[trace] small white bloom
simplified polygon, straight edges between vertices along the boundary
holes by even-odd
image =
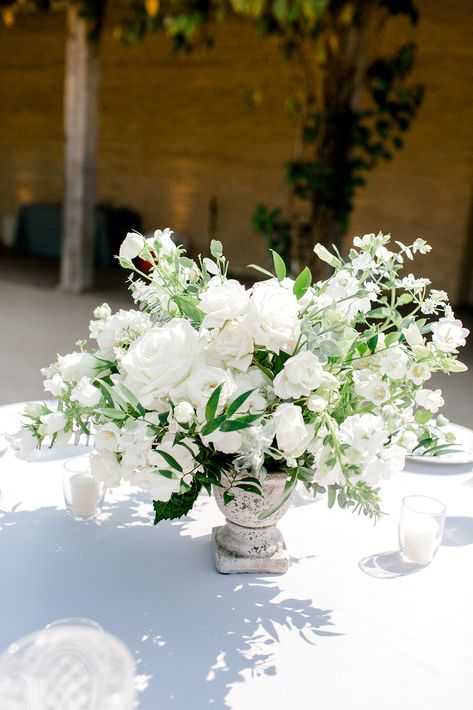
[[[419,362],[412,365],[407,372],[407,378],[417,385],[420,385],[431,377],[431,373],[428,367],[425,363]]]
[[[275,378],[273,383],[275,395],[282,399],[297,398],[303,396],[307,396],[321,385],[323,376],[323,369],[316,355],[309,351],[300,351],[298,354],[288,359],[285,363],[283,369]]]
[[[363,396],[369,401],[376,405],[381,405],[390,398],[390,390],[387,383],[376,377],[373,377],[364,389],[364,393]]]
[[[333,299],[335,300],[347,298],[356,294],[360,289],[358,280],[346,269],[342,269],[328,279],[327,286],[325,293]]]
[[[78,380],[84,376],[93,377],[99,366],[97,359],[90,352],[75,352],[58,357],[58,369],[63,378],[67,382],[74,380]]]
[[[95,407],[100,402],[102,395],[100,389],[94,386],[88,377],[84,376],[79,381],[77,385],[71,390],[71,400],[78,401],[83,407]]]
[[[94,439],[95,447],[100,450],[104,449],[110,451],[117,451],[119,444],[121,432],[120,428],[115,424],[111,422],[103,425],[99,425],[94,435]]]
[[[44,435],[53,435],[58,432],[64,429],[67,420],[63,412],[57,411],[59,412],[53,412],[49,414],[44,414],[39,418],[42,423],[41,430]]]
[[[120,247],[119,254],[119,258],[130,261],[139,255],[145,244],[145,240],[143,236],[134,232],[128,232]]]
[[[97,481],[102,482],[106,488],[117,487],[120,485],[122,474],[121,466],[117,459],[115,454],[105,449],[100,451],[93,451],[90,455],[90,466],[91,472]]]
[[[402,379],[406,374],[409,363],[409,359],[405,351],[398,347],[392,347],[380,356],[380,372],[392,379]]]
[[[435,390],[425,389],[421,389],[416,393],[415,400],[417,404],[425,409],[429,410],[430,412],[435,413],[443,406],[444,400],[440,389]]]
[[[67,388],[65,383],[63,379],[59,373],[55,373],[50,379],[46,379],[43,384],[44,390],[51,393],[56,397],[60,396]]]
[[[420,331],[418,327],[417,323],[413,322],[407,328],[402,331],[405,337],[408,344],[412,347],[418,345],[423,345],[424,340]]]
[[[156,248],[161,256],[169,256],[173,254],[177,248],[175,243],[172,238],[174,232],[170,228],[166,228],[163,230],[155,230],[154,237],[146,240],[151,250]]]
[[[323,396],[313,394],[308,397],[307,402],[307,406],[309,410],[315,413],[319,413],[325,410],[328,403],[327,401]]]
[[[412,249],[413,253],[417,253],[418,252],[422,254],[425,254],[431,251],[432,248],[424,239],[418,238],[413,242]]]
[[[180,424],[190,424],[194,420],[195,416],[195,412],[193,407],[188,401],[183,401],[177,404],[174,410],[174,419]]]
[[[431,325],[431,329],[433,334],[432,340],[437,349],[443,352],[451,353],[456,351],[460,347],[466,345],[466,338],[469,334],[469,330],[462,327],[462,321],[449,318],[441,318],[438,322]]]
[[[226,321],[236,319],[246,313],[249,301],[249,293],[237,280],[231,279],[222,282],[220,276],[213,276],[206,289],[200,296],[199,307],[205,314],[201,327],[207,328],[222,327]]]
[[[19,458],[28,458],[38,445],[38,441],[30,429],[22,429],[18,434],[8,435],[5,437],[8,442],[16,452]]]

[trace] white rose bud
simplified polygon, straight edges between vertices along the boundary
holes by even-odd
[[[119,258],[130,261],[139,255],[145,244],[145,240],[142,235],[132,232],[128,232],[119,250]]]
[[[174,419],[180,424],[190,424],[194,420],[195,414],[194,409],[190,403],[186,401],[182,401],[175,407],[174,412]]]

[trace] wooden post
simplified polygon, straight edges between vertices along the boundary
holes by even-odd
[[[65,141],[65,157],[63,223],[60,283],[62,289],[78,292],[93,286],[94,272],[95,200],[96,146],[98,116],[98,43],[88,40],[87,23],[79,14],[78,6],[70,0],[67,7],[67,26],[64,113]]]

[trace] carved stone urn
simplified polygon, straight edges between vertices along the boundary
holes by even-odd
[[[277,527],[277,523],[289,508],[294,490],[282,506],[271,515],[263,520],[259,519],[260,515],[274,506],[282,499],[287,475],[283,473],[269,473],[262,484],[263,496],[259,496],[238,488],[234,488],[235,498],[225,506],[223,499],[224,488],[215,486],[213,490],[217,505],[226,518],[225,525],[213,528],[213,546],[216,568],[221,573],[285,573],[289,565],[289,555],[281,532]]]

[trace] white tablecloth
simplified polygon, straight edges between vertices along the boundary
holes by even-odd
[[[65,517],[62,490],[62,459],[71,452],[43,453],[31,464],[19,460],[9,451],[0,455],[0,615],[0,651],[15,640],[61,617],[89,616],[123,640],[135,654],[140,678],[139,708],[153,710],[198,710],[209,707],[248,710],[255,708],[342,710],[472,710],[473,700],[473,467],[414,467],[383,485],[383,508],[388,514],[376,525],[347,511],[327,509],[325,501],[307,503],[299,497],[280,524],[293,559],[289,572],[283,576],[219,575],[213,567],[210,528],[223,520],[213,501],[203,496],[188,518],[152,527],[150,502],[144,494],[123,491],[109,499],[99,522],[82,524]],[[447,503],[447,524],[443,543],[432,565],[410,574],[397,555],[397,526],[402,496],[415,493],[433,495]],[[0,428],[18,429],[20,406],[0,407]]]

